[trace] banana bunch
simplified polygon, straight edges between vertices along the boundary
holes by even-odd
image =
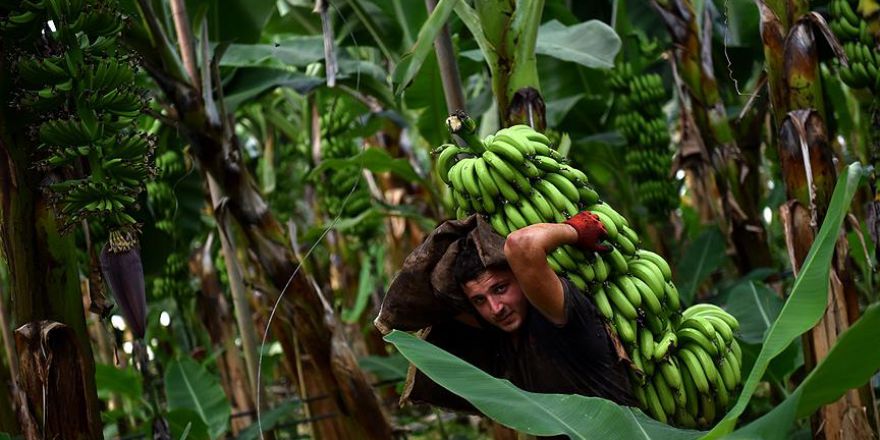
[[[638,197],[652,215],[657,218],[666,218],[671,210],[678,206],[678,183],[669,177],[672,164],[672,153],[669,148],[670,139],[662,106],[668,98],[660,76],[656,74],[634,74],[630,64],[625,63],[616,68],[608,81],[619,100],[620,112],[615,120],[615,125],[629,145],[625,154],[626,168],[628,174],[634,178],[638,188]]]
[[[168,298],[181,293],[190,291],[189,276],[189,272],[185,250],[178,250],[168,255],[162,274],[152,280],[152,294],[154,298]]]
[[[155,220],[154,226],[173,238],[177,236],[175,224],[175,218],[178,207],[178,200],[173,187],[174,183],[179,181],[186,172],[186,163],[183,157],[176,151],[169,149],[156,157],[157,179],[146,183],[147,197],[147,202]]]
[[[646,411],[659,421],[692,427],[703,426],[722,414],[739,384],[740,352],[733,335],[739,325],[734,318],[716,306],[700,304],[681,312],[679,293],[672,281],[672,269],[660,255],[639,247],[640,239],[624,217],[601,200],[583,172],[573,167],[553,149],[547,137],[522,124],[506,128],[482,140],[475,139],[473,121],[454,114],[447,122],[451,130],[465,140],[466,148],[447,143],[436,150],[435,168],[441,179],[449,185],[457,217],[461,219],[475,213],[485,216],[495,231],[504,236],[530,224],[559,222],[585,209],[597,216],[606,228],[612,249],[606,253],[586,252],[568,245],[561,246],[547,256],[548,266],[591,297],[602,317],[609,322],[625,346],[633,364],[632,377],[635,394]],[[693,393],[684,387],[687,381],[700,383]]]
[[[652,338],[653,334],[644,330],[639,333],[638,348],[631,353],[634,364],[643,371],[641,375],[638,371],[632,376],[637,384],[634,388],[634,393],[642,406],[654,419],[686,428],[709,428],[716,419],[724,415],[735,398],[741,383],[742,352],[733,334],[738,328],[737,320],[718,306],[711,304],[697,304],[685,310],[680,316],[673,317],[672,326],[659,340]]]
[[[874,48],[876,44],[872,27],[858,11],[859,2],[854,0],[833,0],[828,4],[831,15],[829,26],[841,42],[848,60],[848,67],[838,63],[837,67],[841,79],[849,86],[855,88],[868,88],[875,92],[880,88],[880,75],[878,75],[878,66],[880,66],[880,56]]]
[[[323,174],[324,183],[317,185],[318,195],[331,218],[354,218],[363,214],[373,206],[373,199],[359,165],[353,163],[350,165],[326,170]],[[347,134],[345,127],[351,126],[355,121],[344,108],[331,109],[329,114],[323,117],[326,123],[322,124],[323,159],[349,159],[360,153],[358,142]],[[368,217],[364,221],[358,222],[345,232],[353,236],[363,244],[380,233],[382,224],[380,217]]]
[[[0,36],[7,42],[7,63],[12,66],[16,92],[13,105],[19,109],[30,127],[30,134],[36,148],[33,157],[37,169],[52,170],[55,174],[75,177],[48,186],[63,228],[68,228],[86,218],[98,218],[114,227],[127,227],[137,223],[130,213],[137,208],[137,196],[155,172],[150,162],[155,142],[136,127],[135,122],[146,106],[145,92],[136,87],[134,60],[117,41],[124,22],[113,0],[29,0],[15,3],[15,7],[0,5]]]

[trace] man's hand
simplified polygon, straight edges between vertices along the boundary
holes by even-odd
[[[578,235],[578,240],[576,244],[581,249],[598,252],[606,252],[611,250],[610,246],[601,244],[600,243],[603,239],[607,237],[607,232],[604,226],[596,215],[588,211],[582,211],[564,222],[574,228]]]

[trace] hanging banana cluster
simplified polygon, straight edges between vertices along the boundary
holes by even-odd
[[[638,198],[655,218],[666,218],[671,210],[679,205],[678,192],[679,186],[676,180],[669,177],[672,163],[672,153],[669,148],[670,139],[661,105],[669,99],[658,74],[633,74],[631,65],[624,63],[615,70],[609,80],[609,84],[620,100],[620,111],[615,120],[615,125],[624,137],[628,146],[625,156],[627,174],[636,182]]]
[[[369,189],[359,166],[354,164],[334,169],[327,169],[323,174],[324,179],[323,183],[318,185],[318,194],[322,200],[321,206],[326,207],[328,214],[334,218],[338,216],[343,219],[348,218],[356,218],[372,207],[373,203]],[[322,124],[326,129],[322,134],[322,153],[323,159],[349,159],[360,153],[358,142],[347,135],[345,130],[334,129],[334,127],[349,127],[356,122],[343,110],[337,110],[329,115],[324,117],[325,121],[334,120],[333,125]],[[345,232],[363,243],[380,233],[381,219],[373,216],[355,224]]]
[[[591,296],[601,315],[610,322],[627,349],[635,368],[632,375],[635,394],[646,411],[660,421],[688,427],[707,426],[726,411],[731,396],[739,385],[740,353],[732,334],[739,326],[733,317],[717,307],[703,304],[692,307],[680,314],[679,294],[671,279],[671,268],[661,256],[638,247],[640,240],[625,218],[600,199],[584,173],[573,167],[552,148],[546,136],[522,125],[503,129],[483,140],[475,139],[472,120],[452,116],[447,122],[452,130],[461,136],[469,146],[443,145],[436,152],[436,171],[450,187],[458,219],[475,213],[485,216],[496,232],[503,235],[531,224],[563,221],[584,209],[597,215],[606,228],[612,249],[607,253],[584,252],[567,244],[558,248],[547,257],[549,267]]]
[[[6,46],[9,65],[13,66],[17,92],[14,105],[22,111],[22,117],[32,119],[32,133],[37,149],[33,156],[38,166],[65,175],[86,175],[49,185],[62,225],[68,227],[87,217],[99,218],[113,228],[136,224],[129,212],[137,207],[136,199],[144,184],[154,174],[149,162],[154,142],[133,124],[145,106],[144,92],[135,86],[135,70],[132,59],[118,48],[117,37],[124,21],[111,1],[93,0],[38,0],[21,2],[0,21],[0,32],[4,39],[13,43]]]
[[[172,185],[180,180],[186,172],[186,164],[184,159],[178,152],[169,149],[156,157],[157,178],[146,184],[147,194],[147,202],[155,219],[155,228],[168,234],[175,249],[167,258],[164,265],[162,274],[152,280],[152,293],[155,298],[166,298],[175,293],[189,291],[186,250],[177,245],[179,236],[178,229],[175,225],[175,219],[178,207],[178,200]]]
[[[853,0],[832,0],[829,4],[831,19],[829,26],[841,42],[848,60],[849,66],[837,65],[840,78],[849,86],[855,88],[868,88],[875,92],[880,88],[880,76],[877,71],[880,66],[880,55],[875,48],[875,39],[870,25],[857,11],[860,2]]]

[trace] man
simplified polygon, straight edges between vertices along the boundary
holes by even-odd
[[[497,362],[492,369],[494,374],[508,379],[521,388],[535,392],[577,394],[602,397],[626,405],[635,405],[624,363],[620,361],[611,336],[587,293],[578,291],[568,280],[558,277],[546,262],[547,254],[563,244],[575,245],[587,251],[606,251],[607,247],[599,243],[606,233],[601,223],[592,213],[582,212],[563,223],[531,225],[511,233],[504,242],[503,251],[507,262],[488,267],[484,266],[472,241],[466,241],[455,262],[452,272],[466,299],[484,322],[501,330],[503,334],[498,339]]]
[[[590,252],[609,250],[601,242],[607,232],[594,215],[583,212],[560,224],[536,224],[514,232],[505,239],[493,231],[491,226],[479,216],[443,222],[408,256],[389,286],[374,324],[384,335],[392,330],[417,331],[424,339],[496,377],[506,378],[521,388],[535,392],[574,394],[603,397],[625,405],[636,405],[631,394],[625,353],[598,313],[587,292],[578,291],[569,281],[556,275],[546,262],[547,253],[564,244],[571,244]],[[411,367],[401,401],[427,403],[460,410],[475,411],[467,402],[444,389]]]

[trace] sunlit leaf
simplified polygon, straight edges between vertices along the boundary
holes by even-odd
[[[621,40],[611,27],[601,21],[593,20],[568,27],[554,19],[539,27],[536,49],[536,53],[550,56],[560,59],[577,63],[587,67],[609,69],[613,67],[615,57],[621,46]]]
[[[743,384],[743,390],[734,406],[725,417],[709,434],[709,438],[717,438],[732,431],[739,416],[744,411],[749,400],[755,391],[771,360],[789,346],[793,340],[813,327],[819,320],[824,312],[827,301],[830,266],[840,228],[856,189],[863,176],[863,169],[857,162],[847,167],[838,180],[823,224],[806,258],[789,296],[777,320],[771,326],[754,366]]]

